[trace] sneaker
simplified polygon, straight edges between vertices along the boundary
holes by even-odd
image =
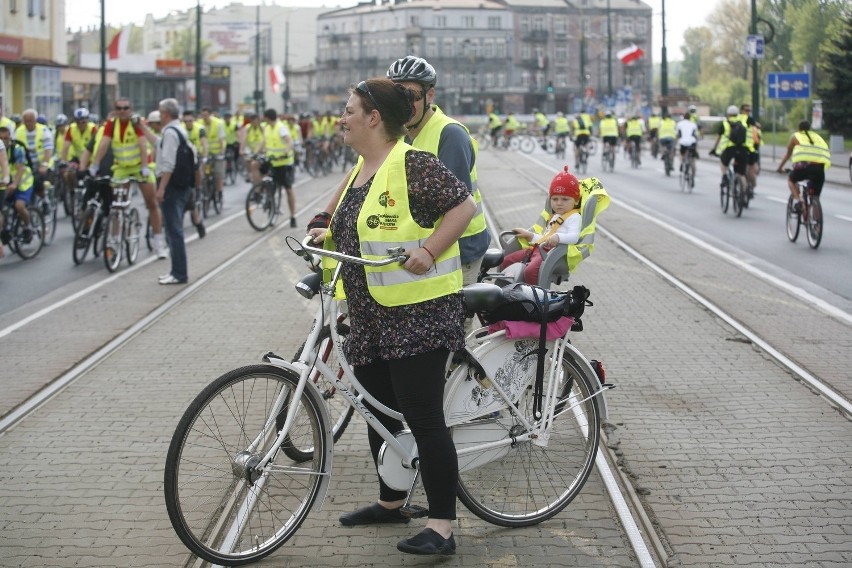
[[[206,229],[203,223],[204,222],[200,222],[194,226],[196,227],[198,233],[199,239],[203,239],[206,235]]]
[[[160,285],[165,285],[186,284],[188,280],[179,280],[172,275],[170,273],[164,277],[161,277],[158,281]]]
[[[792,212],[797,213],[801,213],[802,211],[802,206],[801,202],[797,201],[793,204]]]
[[[295,228],[297,227],[297,223],[295,217],[291,217],[290,220],[290,226],[291,228]]]
[[[407,523],[411,520],[402,515],[400,508],[394,509],[387,509],[378,503],[374,503],[370,505],[345,514],[341,515],[339,519],[340,523],[345,526],[354,526],[380,524]]]
[[[158,260],[159,259],[168,259],[169,257],[169,248],[166,246],[161,246],[156,252]]]
[[[32,242],[33,238],[33,232],[31,228],[27,227],[23,229],[23,243],[25,244],[29,244]]]
[[[453,535],[446,539],[438,533],[430,528],[427,528],[413,537],[402,540],[397,544],[397,549],[402,552],[421,555],[453,555],[456,551],[456,545]]]

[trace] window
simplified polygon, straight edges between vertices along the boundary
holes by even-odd
[[[490,58],[488,59],[494,58],[494,41],[490,39],[486,39],[483,45],[482,54],[483,58]]]
[[[62,87],[60,77],[60,69],[49,67],[33,67],[29,86],[31,90],[30,97],[24,97],[28,100],[31,100],[34,107],[47,116],[54,116],[61,111],[62,97]]]
[[[471,29],[475,27],[474,22],[474,17],[472,16],[462,16],[462,26],[460,27],[464,28]]]
[[[637,19],[636,24],[636,31],[637,35],[642,36],[646,35],[647,31],[647,26],[646,28],[647,21],[644,19]]]
[[[434,27],[439,28],[443,28],[447,27],[447,20],[445,15],[433,15],[433,21]]]
[[[520,32],[525,33],[529,32],[530,28],[530,24],[529,19],[527,16],[523,16],[520,21]]]
[[[442,51],[441,56],[444,57],[454,57],[454,42],[452,38],[444,38],[442,47]]]
[[[14,14],[17,13],[17,0],[9,0],[10,13]]]
[[[543,17],[538,16],[533,19],[533,30],[540,31],[546,30],[545,29],[545,22]]]
[[[566,62],[568,59],[568,51],[567,46],[561,45],[557,45],[555,48],[554,55],[556,62]]]
[[[488,16],[488,29],[501,29],[501,18],[498,16]]]
[[[433,38],[426,38],[426,54],[427,59],[432,58],[436,58],[439,56],[437,39]]]
[[[620,21],[620,34],[629,36],[633,35],[634,27],[632,18],[625,18]]]
[[[419,17],[415,15],[414,15],[410,17],[410,26],[416,27],[419,26]]]
[[[554,33],[557,35],[567,35],[567,24],[565,18],[556,18],[553,23]]]

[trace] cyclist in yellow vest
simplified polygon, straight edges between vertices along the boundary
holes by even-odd
[[[591,135],[592,119],[588,113],[580,112],[572,121],[571,126],[573,131],[575,151],[575,169],[579,169],[579,149],[586,146]]]
[[[246,117],[250,122],[242,128],[242,138],[240,150],[240,154],[246,160],[257,153],[263,140],[263,127],[259,115],[253,113],[247,113]],[[252,183],[258,183],[260,180],[259,176],[256,180],[252,178]]]
[[[736,105],[730,105],[726,111],[726,119],[719,125],[715,142],[710,154],[720,156],[721,186],[727,186],[729,182],[727,174],[729,165],[734,159],[734,170],[737,175],[746,175],[746,170],[748,159],[748,149],[745,143],[737,144],[731,140],[731,129],[733,124],[740,124],[746,129],[746,125],[739,116],[739,111]]]
[[[44,196],[44,184],[53,153],[54,147],[52,135],[47,127],[37,122],[38,115],[35,109],[27,109],[22,114],[22,124],[16,129],[15,139],[26,147],[32,164],[34,180],[33,188],[39,196]]]
[[[260,152],[265,152],[271,166],[272,177],[276,185],[285,188],[290,215],[290,227],[297,227],[295,215],[296,206],[294,193],[292,189],[294,174],[294,164],[293,143],[289,127],[283,122],[279,120],[275,109],[268,108],[264,113],[264,137],[260,147]],[[259,164],[253,161],[252,166],[259,168]]]
[[[182,121],[187,134],[188,141],[195,146],[198,159],[195,188],[197,190],[201,188],[204,166],[207,160],[209,153],[209,149],[206,129],[200,121],[196,120],[194,111],[187,109],[182,113]]]
[[[106,151],[107,146],[112,148],[114,156],[112,171],[112,179],[123,179],[132,177],[140,179],[139,187],[143,195],[149,214],[149,218],[154,235],[154,247],[158,258],[165,259],[169,256],[162,230],[162,223],[160,211],[155,195],[155,185],[154,173],[148,166],[147,155],[148,151],[144,134],[139,125],[139,117],[132,114],[132,106],[128,98],[120,97],[115,102],[116,118],[106,123],[101,141],[96,155],[90,168],[96,171]]]
[[[72,188],[76,186],[80,160],[89,142],[96,134],[98,129],[95,123],[89,120],[90,115],[88,109],[80,107],[73,112],[73,121],[66,131],[65,136],[65,144],[61,156],[61,161],[67,163],[69,167],[65,173],[65,182],[67,187]]]
[[[34,189],[34,175],[28,163],[26,147],[19,143],[13,144],[11,131],[6,126],[0,126],[0,145],[4,146],[8,164],[10,179],[5,191],[4,200],[13,205],[18,216],[25,225],[24,236],[25,240],[32,239],[32,232],[29,226],[30,217],[27,208],[31,201]],[[4,242],[0,247],[0,253],[3,247]]]
[[[207,134],[208,154],[208,158],[212,160],[212,169],[216,191],[220,200],[223,189],[224,183],[225,168],[224,155],[226,144],[226,132],[223,120],[213,115],[209,107],[205,107],[201,109],[201,121]]]
[[[533,113],[537,128],[543,140],[548,134],[552,127],[551,123],[547,116],[537,108],[533,108]]]
[[[64,114],[61,113],[57,115],[54,125],[54,149],[53,162],[55,163],[56,158],[63,156],[66,139],[66,134],[68,130],[68,126],[69,122],[68,117]]]
[[[612,111],[607,110],[604,117],[600,121],[599,125],[600,135],[605,146],[609,146],[610,150],[615,154],[619,135],[619,128],[618,121],[613,115]]]
[[[557,137],[565,138],[570,135],[570,125],[567,118],[561,111],[557,113],[556,118],[554,122],[554,131]]]
[[[740,113],[738,116],[739,120],[746,126],[747,133],[746,140],[746,147],[748,151],[748,159],[747,175],[750,185],[750,198],[753,198],[753,193],[756,186],[757,176],[759,168],[759,156],[755,142],[755,138],[753,130],[760,125],[756,123],[751,115],[751,105],[743,102],[740,106]]]
[[[489,123],[488,126],[490,130],[490,134],[493,146],[497,144],[497,139],[500,131],[503,127],[503,122],[495,111],[493,111],[488,114]]]
[[[792,162],[793,167],[788,176],[788,186],[791,193],[796,200],[794,208],[799,213],[802,209],[802,199],[797,182],[808,180],[819,197],[825,180],[825,171],[829,169],[831,164],[831,157],[828,145],[820,135],[811,129],[809,121],[801,121],[798,125],[798,130],[791,136],[786,152],[777,169],[778,173],[783,173],[783,168],[788,159]]]
[[[633,145],[636,154],[637,160],[641,165],[641,139],[645,130],[644,123],[640,114],[638,112],[628,119],[625,127],[626,141],[626,145]]]
[[[420,469],[430,508],[425,530],[415,537],[400,541],[396,547],[402,552],[421,554],[452,554],[456,551],[451,522],[456,518],[457,455],[442,410],[445,363],[451,351],[464,348],[463,309],[457,292],[462,282],[457,242],[476,210],[469,192],[434,155],[414,149],[402,140],[414,97],[423,95],[408,89],[405,94],[389,79],[372,79],[358,83],[347,102],[341,121],[345,142],[364,158],[354,170],[332,218],[330,230],[315,228],[310,233],[344,254],[368,258],[385,257],[388,246],[404,247],[408,261],[375,268],[345,263],[341,269],[343,286],[349,306],[351,332],[344,348],[359,380],[379,401],[401,412],[420,450]],[[395,490],[380,483],[378,502],[341,516],[340,523],[348,526],[387,522],[406,522],[399,510],[408,492]],[[375,412],[379,421],[391,431],[398,431],[402,422]],[[380,449],[376,432],[367,427],[374,462]]]
[[[237,159],[239,155],[240,142],[238,138],[238,133],[242,123],[240,117],[234,116],[229,112],[225,112],[223,116],[223,122],[226,138],[225,137],[226,173],[228,173],[227,167],[235,168]]]
[[[665,112],[660,122],[658,134],[660,145],[667,149],[669,151],[673,151],[677,128],[676,123],[669,113]]]

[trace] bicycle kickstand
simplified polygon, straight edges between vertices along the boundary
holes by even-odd
[[[420,476],[419,467],[416,471],[412,484],[408,492],[405,502],[400,509],[400,513],[407,518],[420,518],[428,516],[429,512],[428,509],[418,505],[413,505],[410,503],[412,495]]]

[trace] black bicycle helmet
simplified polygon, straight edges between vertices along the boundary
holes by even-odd
[[[389,68],[387,72],[387,77],[395,82],[415,81],[423,85],[428,89],[435,86],[437,79],[437,75],[434,67],[422,58],[411,55],[405,57],[394,62]]]

